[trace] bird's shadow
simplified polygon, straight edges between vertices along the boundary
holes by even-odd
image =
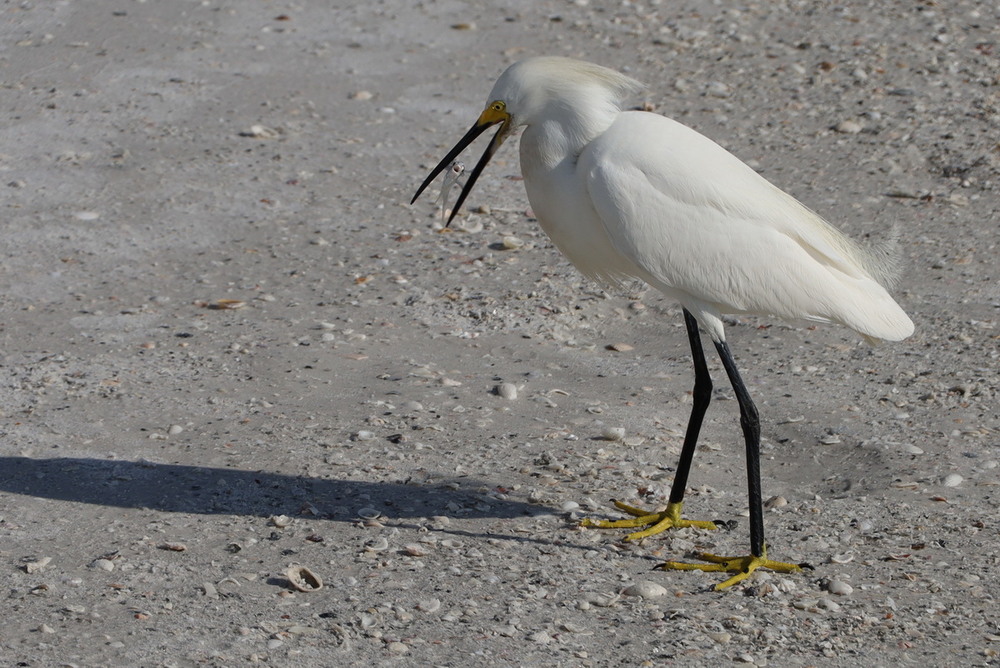
[[[334,521],[354,521],[363,509],[372,509],[392,518],[414,518],[444,515],[461,518],[509,518],[552,513],[552,509],[483,493],[486,483],[469,477],[443,481],[432,485],[317,478],[269,472],[131,461],[84,458],[35,458],[7,456],[0,458],[0,492],[88,504],[169,512],[267,517],[282,514],[295,515],[306,512]]]

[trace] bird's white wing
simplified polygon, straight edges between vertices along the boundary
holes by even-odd
[[[682,299],[709,305],[720,313],[752,313],[842,323],[871,338],[901,339],[913,331],[910,320],[865,269],[865,259],[857,245],[708,138],[674,121],[652,113],[630,112],[621,114],[612,126],[585,149],[577,164],[593,205],[616,249],[638,267],[638,276]]]

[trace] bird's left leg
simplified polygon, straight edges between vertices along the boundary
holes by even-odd
[[[751,552],[749,556],[733,557],[722,557],[705,553],[699,554],[698,558],[710,563],[694,564],[679,562],[666,562],[658,568],[676,570],[696,570],[735,573],[732,577],[714,587],[718,590],[725,589],[743,580],[760,567],[780,572],[796,572],[811,567],[807,564],[795,564],[768,560],[764,538],[763,513],[760,474],[760,429],[758,412],[742,380],[727,344],[724,340],[715,344],[732,385],[740,408],[742,429],[745,441],[750,520],[750,532]]]
[[[684,309],[685,322],[691,347],[695,374],[692,409],[667,507],[659,513],[634,507],[616,500],[612,502],[617,508],[634,517],[627,519],[610,521],[584,519],[580,526],[603,528],[646,528],[629,534],[624,540],[633,541],[657,534],[671,528],[693,527],[712,530],[717,528],[715,522],[686,520],[681,518],[683,500],[698,438],[705,414],[711,401],[712,383],[705,358],[696,319],[688,310]]]

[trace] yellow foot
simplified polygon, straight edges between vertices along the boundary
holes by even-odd
[[[809,564],[796,564],[773,561],[766,558],[766,547],[762,556],[723,557],[705,553],[699,553],[696,558],[710,563],[699,564],[669,561],[662,564],[656,568],[667,570],[700,570],[708,572],[722,572],[735,573],[732,577],[716,585],[714,590],[721,591],[745,579],[758,568],[766,568],[777,572],[788,573],[799,572],[805,568],[812,569]]]
[[[619,509],[633,516],[633,519],[613,520],[597,520],[585,519],[581,521],[580,526],[584,527],[605,528],[625,528],[648,527],[642,530],[632,533],[624,538],[628,541],[636,541],[662,532],[671,528],[694,527],[704,529],[713,530],[717,528],[715,523],[710,521],[696,521],[681,519],[682,503],[670,503],[663,512],[654,513],[614,500],[613,504]]]

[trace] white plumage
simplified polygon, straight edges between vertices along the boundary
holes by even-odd
[[[642,279],[685,305],[715,340],[724,340],[720,315],[745,313],[843,324],[870,339],[900,340],[912,334],[913,324],[878,281],[888,278],[890,262],[854,242],[777,188],[716,143],[681,124],[654,113],[621,110],[624,96],[640,88],[634,80],[598,66],[562,58],[533,58],[510,67],[496,83],[489,100],[507,100],[513,123],[527,125],[521,140],[521,165],[528,197],[544,231],[580,271],[593,278],[614,283],[624,278]]]
[[[651,527],[628,536],[635,541],[674,526],[713,527],[712,523],[681,520],[682,500],[703,417],[711,399],[711,384],[698,331],[698,323],[711,336],[738,399],[746,447],[750,516],[751,555],[744,557],[703,556],[710,565],[667,562],[665,568],[729,571],[737,574],[716,587],[726,588],[762,567],[788,572],[805,567],[766,559],[759,468],[759,420],[725,339],[721,314],[752,314],[846,325],[870,341],[904,339],[913,332],[913,323],[887,291],[895,276],[895,253],[892,245],[865,247],[850,239],[714,142],[686,126],[654,113],[622,110],[625,99],[642,88],[634,79],[597,65],[560,57],[537,57],[514,64],[499,77],[477,122],[423,182],[413,199],[482,132],[494,125],[501,126],[469,177],[451,215],[455,215],[492,155],[517,126],[526,126],[520,142],[521,167],[529,201],[540,224],[555,244],[583,274],[609,285],[635,279],[646,281],[683,305],[696,375],[692,413],[666,512],[653,513],[615,502],[636,520],[584,522],[591,527]]]

